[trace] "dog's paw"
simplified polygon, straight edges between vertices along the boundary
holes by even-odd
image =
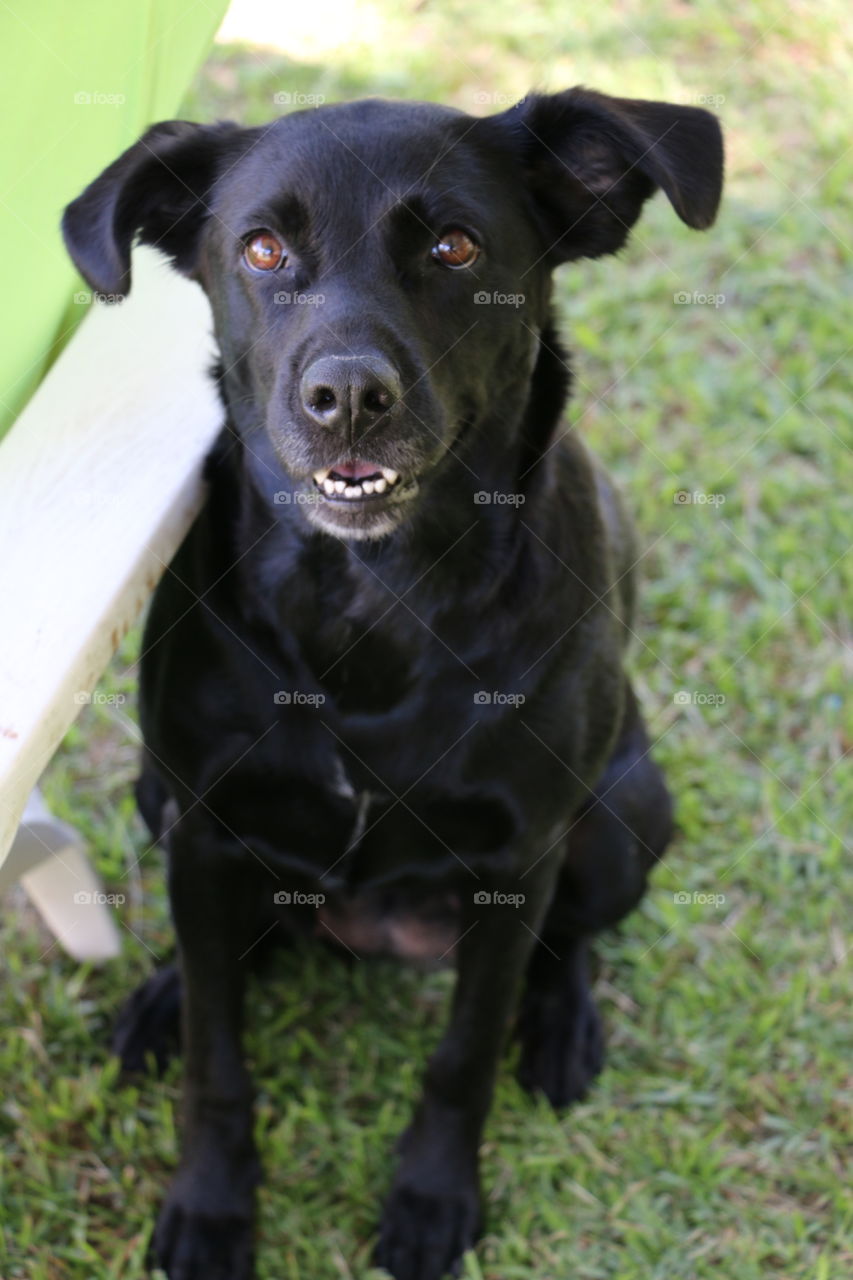
[[[401,1183],[393,1189],[384,1209],[374,1261],[396,1280],[439,1280],[459,1274],[463,1254],[474,1246],[481,1229],[480,1199],[477,1187],[473,1186],[442,1193],[420,1191]]]
[[[173,1188],[160,1212],[149,1248],[148,1268],[160,1267],[171,1280],[254,1280],[254,1215],[251,1207],[242,1207],[223,1212],[200,1207],[191,1196],[183,1194],[179,1188]]]
[[[149,1057],[153,1056],[158,1074],[162,1074],[171,1059],[179,1050],[181,1002],[181,981],[176,965],[168,965],[156,972],[136,989],[124,1004],[117,1019],[111,1044],[112,1052],[120,1059],[123,1073],[142,1073],[149,1066]]]
[[[519,1082],[530,1093],[542,1093],[555,1109],[562,1109],[585,1097],[594,1079],[602,1070],[605,1058],[603,1032],[599,1012],[590,998],[570,1019],[552,1014],[549,1018],[541,1009],[530,1013],[523,1020],[521,1030],[522,1047],[518,1071]]]

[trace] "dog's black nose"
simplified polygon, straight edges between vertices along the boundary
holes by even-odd
[[[373,425],[384,414],[389,412],[402,396],[402,387],[399,375],[389,363],[379,356],[361,357],[325,356],[314,361],[302,376],[300,387],[303,408],[309,419],[321,426],[345,432],[355,438]]]

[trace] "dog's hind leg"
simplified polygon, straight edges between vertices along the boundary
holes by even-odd
[[[650,757],[648,738],[633,694],[629,688],[622,732],[602,778],[582,807],[567,837],[565,862],[541,934],[541,941],[530,959],[518,1023],[521,1052],[518,1079],[527,1090],[544,1093],[554,1107],[563,1107],[584,1096],[604,1062],[603,1039],[599,1015],[592,997],[588,972],[588,942],[591,936],[615,924],[635,907],[645,891],[648,872],[664,852],[672,831],[672,806],[662,773]]]
[[[163,843],[170,824],[169,811],[169,791],[153,764],[148,750],[143,749],[140,774],[136,781],[134,790],[138,809],[155,843]]]
[[[123,1073],[144,1072],[152,1058],[158,1074],[162,1074],[169,1062],[179,1052],[181,1005],[181,980],[178,966],[172,962],[157,970],[138,987],[124,1003],[117,1017],[111,1042],[111,1050],[120,1060]],[[147,751],[143,750],[140,774],[135,785],[137,806],[154,842],[168,849],[168,834],[177,812],[165,784],[156,770]]]
[[[120,1059],[123,1072],[132,1073],[144,1071],[152,1057],[158,1074],[162,1074],[169,1062],[179,1052],[181,1005],[181,979],[177,965],[173,963],[159,969],[139,986],[125,1002],[117,1018],[111,1044],[112,1052]]]

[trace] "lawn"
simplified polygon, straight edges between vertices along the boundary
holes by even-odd
[[[849,927],[853,878],[845,844],[853,808],[849,674],[853,470],[846,357],[852,325],[849,281],[853,154],[849,149],[850,19],[840,0],[585,4],[507,0],[379,0],[339,43],[290,55],[244,45],[218,45],[184,106],[186,116],[260,122],[281,111],[274,94],[335,100],[372,94],[442,99],[478,114],[510,104],[532,85],[550,90],[578,83],[625,95],[713,105],[724,121],[728,153],[727,189],[718,224],[704,237],[686,230],[658,196],[621,257],[562,269],[557,297],[578,377],[571,418],[624,486],[643,539],[641,614],[631,667],[677,801],[679,835],[642,908],[601,945],[597,993],[609,1031],[609,1064],[589,1100],[559,1119],[519,1091],[508,1058],[483,1146],[488,1234],[464,1273],[468,1280],[706,1280],[839,1280],[853,1274],[853,1223]],[[150,850],[134,809],[136,632],[128,637],[99,689],[120,697],[85,708],[43,780],[52,807],[84,832],[108,890],[122,894],[123,957],[98,971],[62,956],[17,892],[3,906],[0,1146],[0,1275],[5,1280],[137,1280],[155,1207],[176,1161],[177,1067],[163,1081],[119,1082],[105,1046],[121,998],[173,949],[160,853]],[[281,956],[253,999],[250,1050],[259,1086],[257,1128],[268,1176],[261,1197],[261,1280],[365,1280],[389,1157],[417,1089],[420,1068],[444,1020],[451,978],[301,952]]]

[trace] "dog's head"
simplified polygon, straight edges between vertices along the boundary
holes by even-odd
[[[508,111],[483,119],[428,104],[372,100],[293,113],[263,128],[171,122],[154,126],[67,207],[62,225],[70,254],[91,287],[111,296],[128,292],[133,237],[166,252],[178,270],[200,281],[211,301],[230,416],[250,447],[253,433],[265,432],[305,519],[340,538],[385,536],[480,449],[500,458],[514,448],[548,311],[551,271],[562,262],[614,252],[623,245],[646,199],[660,187],[683,222],[704,229],[715,217],[722,185],[722,140],[716,118],[698,108],[612,98],[575,88],[559,95],[533,95]]]

